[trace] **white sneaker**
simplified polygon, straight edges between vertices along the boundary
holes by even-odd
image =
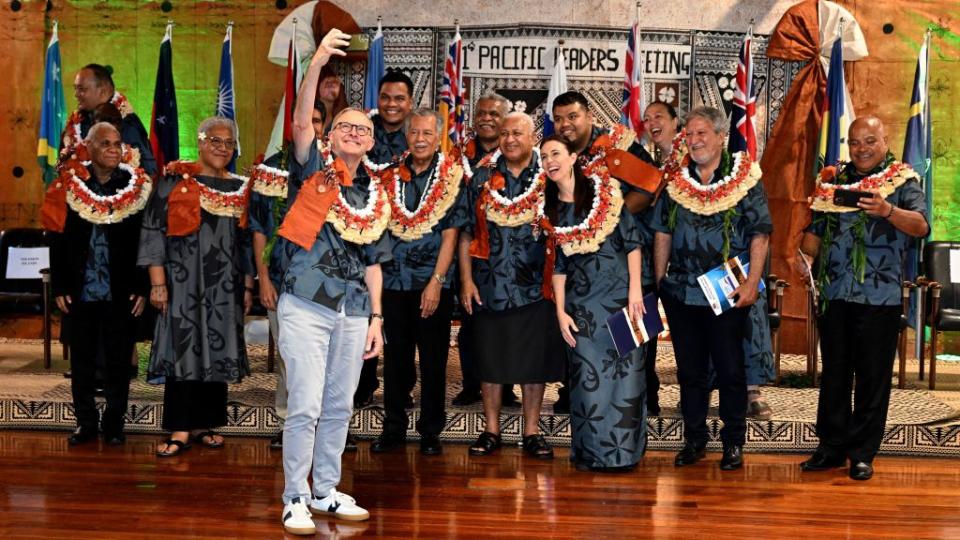
[[[326,497],[321,498],[316,496],[313,497],[309,505],[310,511],[316,514],[323,514],[332,515],[340,519],[351,521],[363,521],[369,519],[370,515],[368,511],[362,508],[357,505],[355,499],[344,493],[338,492],[334,487]]]
[[[305,501],[299,497],[295,497],[290,502],[285,505],[282,515],[282,522],[286,531],[292,534],[301,535],[314,535],[316,531],[316,527],[312,519],[312,515]]]

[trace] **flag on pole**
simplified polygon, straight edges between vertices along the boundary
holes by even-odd
[[[745,151],[754,162],[757,158],[757,140],[755,123],[756,99],[753,79],[752,44],[752,25],[744,37],[741,47],[736,75],[736,87],[733,98],[733,106],[731,114],[731,126],[728,143],[728,148],[731,153]]]
[[[644,132],[644,125],[642,121],[642,115],[646,105],[643,89],[643,74],[640,45],[642,41],[639,23],[639,14],[636,22],[631,28],[628,38],[625,61],[625,74],[623,92],[621,123],[629,127],[639,136]]]
[[[442,138],[442,148],[445,153],[461,142],[464,128],[463,107],[462,60],[463,60],[461,35],[457,24],[454,38],[448,47],[444,65],[443,77],[440,93],[440,113],[444,121],[444,132],[448,135]]]
[[[932,219],[932,205],[933,193],[931,119],[928,89],[929,77],[929,52],[930,30],[925,35],[918,58],[907,123],[902,160],[910,165],[920,176],[925,193],[928,219]],[[932,226],[927,237],[918,239],[907,250],[904,273],[905,280],[914,281],[921,273],[923,244],[932,237]],[[917,307],[917,294],[912,294],[908,319],[914,328],[922,327],[922,317]],[[922,345],[921,340],[916,339],[915,353],[919,358]]]
[[[384,39],[381,22],[378,19],[378,24],[377,31],[369,47],[364,91],[363,108],[366,110],[376,109],[378,105],[378,91],[380,82],[385,73],[384,46]]]
[[[565,67],[565,56],[562,45],[558,45],[554,69],[550,81],[543,122],[543,136],[546,137],[554,134],[553,103],[556,97],[568,91],[567,81]]]
[[[221,117],[227,118],[236,122],[234,73],[232,57],[232,36],[233,22],[229,22],[227,26],[225,37],[223,42],[219,74],[218,93],[215,114]],[[237,128],[237,145],[228,167],[229,172],[236,172],[236,159],[241,153],[239,141],[239,128]]]
[[[927,215],[932,217],[932,154],[931,121],[928,89],[929,75],[929,50],[930,32],[928,31],[925,37],[919,53],[909,111],[903,153],[903,161],[910,164],[921,177],[926,195]]]
[[[821,106],[821,112],[822,116],[817,166],[818,170],[826,166],[834,165],[841,161],[849,161],[849,151],[847,143],[847,133],[849,125],[852,120],[852,111],[847,109],[845,76],[844,76],[842,52],[842,38],[838,36],[832,47],[827,83],[827,91]]]
[[[150,130],[150,140],[152,149],[157,165],[157,170],[162,172],[166,163],[179,160],[179,152],[178,116],[175,89],[172,68],[172,35],[173,23],[169,22],[161,42],[155,87]]]
[[[292,142],[292,121],[296,103],[296,93],[302,80],[301,59],[295,38],[296,36],[297,18],[293,18],[293,29],[288,47],[287,65],[284,96],[280,104],[265,155],[267,160],[283,151],[285,142]]]
[[[37,158],[41,168],[43,181],[46,186],[56,177],[56,167],[58,160],[61,141],[60,137],[65,124],[65,107],[62,80],[60,51],[58,35],[58,23],[54,20],[52,34],[46,52],[44,82],[40,124],[38,136]]]

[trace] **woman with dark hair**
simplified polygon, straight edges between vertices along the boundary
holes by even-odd
[[[658,164],[662,167],[676,154],[674,143],[681,131],[680,121],[676,109],[668,103],[656,101],[649,105],[644,112],[643,119],[645,129],[655,147],[654,156]]]
[[[619,184],[599,161],[584,172],[577,163],[577,155],[563,138],[552,136],[541,143],[541,153],[546,173],[551,182],[546,184],[541,224],[548,237],[548,253],[556,256],[552,284],[562,336],[572,350],[570,357],[570,394],[573,435],[570,455],[578,470],[622,471],[632,469],[642,457],[646,446],[644,345],[620,358],[606,325],[608,316],[626,307],[632,320],[641,321],[643,312],[640,237],[634,218],[625,207]]]
[[[348,106],[345,88],[341,79],[333,69],[329,66],[324,66],[320,74],[320,80],[317,88],[316,97],[316,101],[322,103],[324,107],[325,119],[323,133],[328,133],[332,124],[332,119]]]

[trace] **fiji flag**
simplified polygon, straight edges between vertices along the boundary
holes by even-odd
[[[65,109],[61,70],[61,59],[58,35],[58,23],[54,22],[51,38],[46,52],[45,73],[40,125],[38,136],[37,158],[42,171],[43,181],[45,185],[50,183],[56,176],[56,167],[59,155],[60,138],[65,122]]]
[[[236,122],[233,66],[232,57],[232,35],[233,21],[228,24],[222,48],[219,76],[218,94],[215,115],[230,119]],[[236,159],[241,153],[239,141],[239,129],[237,129],[238,140],[234,154],[228,166],[230,172],[236,172]]]
[[[554,99],[568,90],[565,68],[565,56],[562,46],[560,46],[556,57],[554,70],[550,80],[548,96],[545,105],[545,111],[543,123],[543,136],[546,137],[554,134],[554,122],[552,117],[553,111],[552,111]]]
[[[832,47],[829,70],[827,80],[827,91],[821,106],[822,117],[817,166],[818,170],[826,166],[836,165],[839,161],[849,161],[849,151],[847,143],[847,132],[852,115],[852,111],[847,110],[846,90],[842,54],[842,38],[838,37]]]
[[[736,88],[733,98],[728,148],[731,153],[745,151],[753,161],[757,159],[757,140],[754,120],[756,109],[756,98],[754,94],[753,75],[753,66],[751,49],[752,41],[752,26],[745,36],[740,51],[739,62],[736,74]]]
[[[168,23],[165,33],[161,43],[155,87],[150,132],[151,147],[157,163],[157,171],[163,171],[165,164],[179,159],[179,147],[178,118],[176,98],[172,68],[172,35],[173,23]]]
[[[369,46],[365,85],[364,89],[363,108],[366,110],[376,109],[378,105],[378,92],[379,84],[385,73],[384,46],[384,38],[381,24],[378,20],[378,26],[377,31]]]

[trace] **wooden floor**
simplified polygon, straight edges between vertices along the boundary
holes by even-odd
[[[442,458],[421,458],[415,445],[396,455],[371,455],[365,442],[358,453],[346,456],[341,489],[353,495],[373,514],[370,521],[359,524],[317,519],[319,538],[381,537],[390,538],[701,538],[960,538],[960,462],[953,460],[883,457],[876,460],[877,474],[871,482],[851,482],[842,471],[801,474],[797,466],[802,456],[747,454],[747,466],[741,471],[720,474],[713,453],[706,462],[682,470],[672,467],[672,453],[649,453],[635,472],[617,475],[576,472],[567,462],[564,448],[552,463],[524,459],[516,448],[505,449],[497,458],[468,458],[465,446],[448,445]],[[104,447],[97,443],[77,448],[66,446],[65,434],[0,431],[0,534],[5,538],[283,538],[279,501],[283,480],[279,452],[270,452],[265,439],[230,439],[223,450],[194,449],[172,460],[158,460],[151,454],[157,437],[132,435],[124,447]]]

